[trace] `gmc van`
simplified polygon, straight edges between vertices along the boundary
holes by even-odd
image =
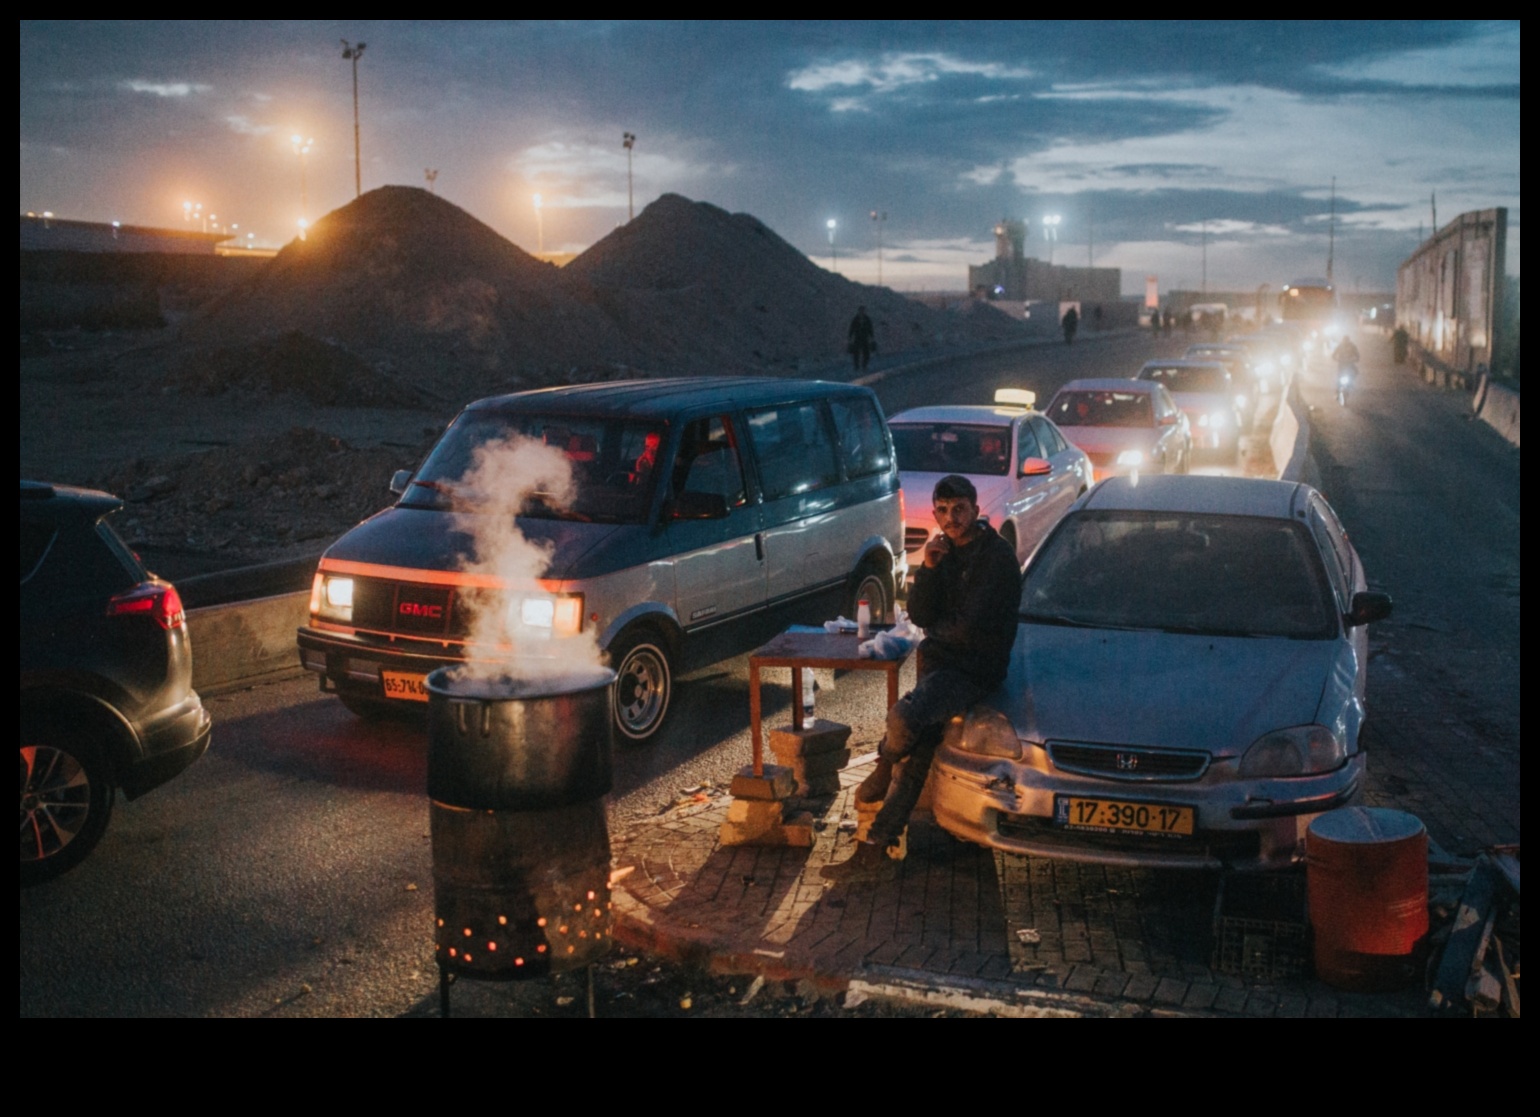
[[[517,632],[516,658],[561,650],[550,642],[591,638],[617,672],[612,708],[617,732],[634,741],[650,740],[666,721],[678,673],[748,650],[794,621],[818,622],[868,600],[874,622],[891,620],[895,590],[905,575],[901,494],[891,438],[879,404],[867,388],[823,382],[719,377],[586,384],[520,393],[474,402],[461,412],[415,473],[399,472],[391,485],[400,501],[351,530],[324,553],[314,581],[309,624],[297,632],[302,664],[357,714],[371,717],[427,701],[424,677],[439,666],[508,655],[508,647],[479,646],[471,636],[471,609],[495,594]],[[530,492],[513,519],[524,537],[550,552],[543,576],[507,579],[466,572],[481,513],[461,485],[480,446],[517,437],[559,449],[570,463],[577,491],[563,504]]]

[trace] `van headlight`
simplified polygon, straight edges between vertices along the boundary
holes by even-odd
[[[1244,778],[1308,776],[1333,771],[1342,766],[1346,759],[1345,747],[1335,734],[1322,725],[1306,725],[1279,730],[1260,737],[1247,750],[1240,761],[1239,774]]]
[[[311,615],[327,620],[347,623],[352,622],[355,584],[353,578],[317,573],[313,582],[310,604]]]
[[[975,706],[958,727],[956,718],[946,734],[945,743],[961,751],[979,755],[1018,760],[1022,757],[1022,743],[1008,717],[986,706]]]
[[[1123,467],[1136,467],[1144,464],[1144,454],[1141,450],[1131,449],[1120,452],[1116,460],[1117,465]]]
[[[512,605],[517,622],[522,626],[555,637],[578,635],[582,627],[584,599],[582,593],[572,594],[540,594],[525,596]]]

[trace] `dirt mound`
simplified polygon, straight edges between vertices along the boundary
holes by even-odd
[[[222,566],[232,567],[316,551],[355,524],[394,501],[387,484],[395,469],[415,464],[441,432],[436,428],[425,429],[421,446],[411,451],[389,447],[359,448],[332,434],[297,426],[286,432],[192,454],[131,461],[96,478],[92,484],[124,497],[127,506],[112,522],[133,548],[153,556],[218,555]]]
[[[200,395],[220,395],[233,391],[265,396],[292,394],[320,406],[415,407],[424,402],[420,394],[388,380],[362,359],[335,344],[320,341],[298,331],[289,331],[275,338],[261,339],[241,346],[181,355],[166,382],[174,388]]]
[[[633,221],[613,231],[563,269],[562,278],[579,293],[578,282],[593,288],[595,298],[650,355],[666,357],[672,371],[770,371],[842,353],[851,315],[864,304],[876,325],[878,343],[883,351],[900,351],[933,345],[991,341],[1020,335],[1020,326],[1002,314],[961,317],[934,310],[887,289],[861,285],[822,268],[753,217],[674,195],[663,195]]]
[[[634,349],[599,309],[565,296],[555,266],[536,260],[454,205],[422,189],[394,186],[374,190],[318,221],[305,240],[291,243],[259,273],[189,324],[183,335],[188,344],[202,348],[257,341],[281,332],[297,331],[347,349],[393,380],[421,385],[448,399],[467,399],[487,391],[564,379],[591,366],[634,361]]]

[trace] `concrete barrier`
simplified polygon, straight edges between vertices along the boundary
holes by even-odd
[[[1478,417],[1489,425],[1514,446],[1520,447],[1520,415],[1519,392],[1509,386],[1488,380],[1479,400]]]
[[[187,617],[193,654],[193,686],[204,695],[300,674],[295,630],[308,621],[309,593],[298,592],[190,610]]]

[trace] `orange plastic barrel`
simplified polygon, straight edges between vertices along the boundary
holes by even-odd
[[[1306,842],[1307,892],[1317,977],[1335,987],[1358,991],[1380,991],[1404,986],[1415,971],[1414,961],[1429,928],[1428,911],[1427,831],[1421,821],[1409,813],[1383,808],[1349,807],[1322,814],[1309,825]]]

